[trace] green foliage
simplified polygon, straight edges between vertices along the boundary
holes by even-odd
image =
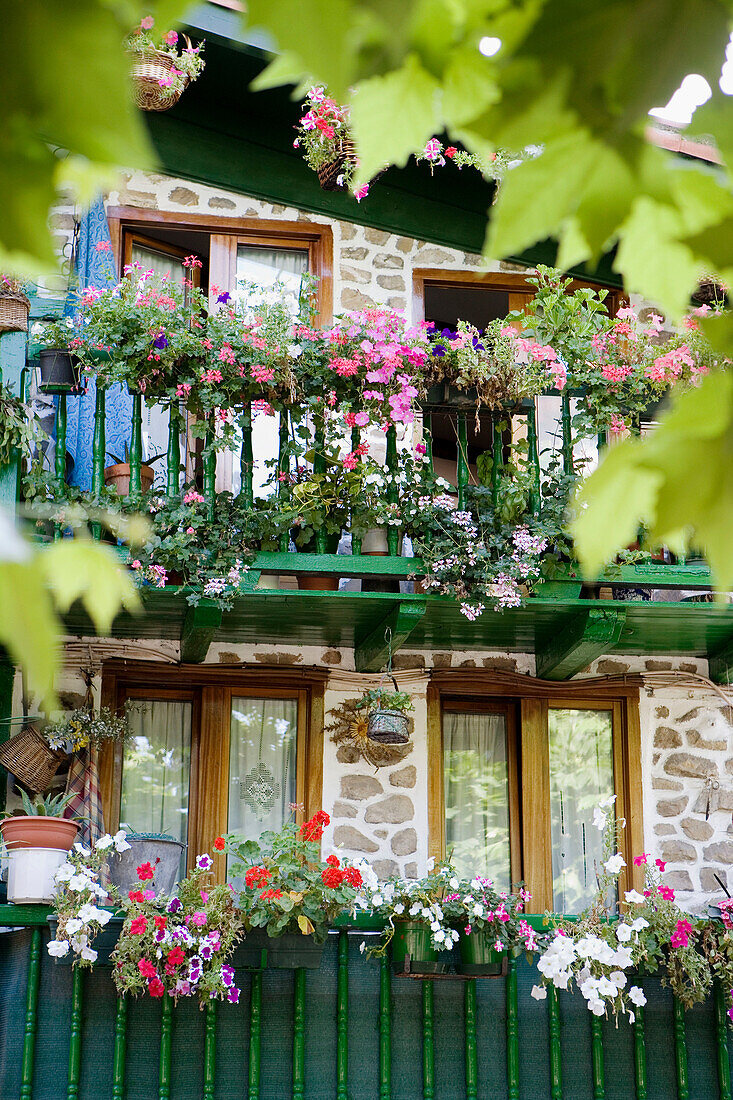
[[[14,451],[29,452],[44,442],[48,438],[31,406],[16,395],[11,387],[0,382],[0,469],[10,463]]]
[[[414,704],[410,692],[386,691],[380,688],[366,690],[356,704],[356,709],[378,710],[396,710],[406,714],[414,710]]]
[[[66,808],[74,796],[73,794],[44,795],[36,794],[31,798],[25,791],[21,789],[22,814],[28,816],[38,816],[56,818],[64,818]]]

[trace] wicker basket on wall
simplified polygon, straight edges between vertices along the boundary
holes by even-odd
[[[343,180],[344,169],[349,162],[356,164],[356,153],[355,146],[351,138],[345,137],[334,143],[334,158],[321,166],[316,170],[321,188],[327,191],[346,190],[347,186]]]
[[[52,749],[37,729],[33,726],[27,726],[18,734],[0,746],[0,764],[34,794],[45,791],[49,786],[66,754]]]
[[[30,307],[30,301],[25,295],[19,292],[0,293],[0,333],[7,332],[28,332],[28,319]]]
[[[176,67],[174,58],[156,49],[145,54],[131,53],[131,73],[133,81],[135,103],[141,109],[147,111],[165,111],[173,107],[178,101],[189,82],[187,75],[183,79],[183,88],[162,87],[159,82],[168,73]],[[191,41],[187,39],[189,46]]]

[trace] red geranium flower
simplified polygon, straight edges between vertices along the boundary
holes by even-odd
[[[145,959],[141,959],[138,963],[138,969],[142,976],[146,978],[156,978],[156,968],[151,962]]]
[[[328,888],[335,889],[341,886],[345,877],[345,871],[334,867],[328,867],[322,871],[322,878],[324,885]]]
[[[148,921],[145,916],[141,915],[133,919],[130,925],[130,934],[136,935],[143,934],[146,930]]]
[[[329,866],[337,868],[340,867],[340,862],[338,858],[335,854],[332,854],[327,857],[326,862]]]
[[[147,862],[140,865],[137,869],[137,875],[140,881],[148,880],[154,878],[154,870],[150,862]]]
[[[165,988],[161,980],[156,977],[148,982],[148,991],[151,996],[156,997],[162,997],[165,992]]]
[[[248,869],[245,875],[245,884],[248,889],[265,886],[272,877],[272,873],[264,866],[255,866]]]
[[[344,872],[346,882],[353,887],[358,888],[362,886],[363,880],[361,873],[356,867],[347,867]]]
[[[223,851],[225,847],[225,841],[223,837],[217,837],[213,844],[214,849],[218,851]]]
[[[311,819],[303,824],[300,829],[300,836],[308,842],[312,842],[319,841],[323,835],[323,828],[330,823],[330,816],[324,811],[318,811]]]
[[[260,899],[265,900],[272,900],[280,898],[283,896],[282,891],[278,889],[270,888],[260,893]]]

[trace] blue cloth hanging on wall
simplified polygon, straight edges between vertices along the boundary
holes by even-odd
[[[103,289],[117,281],[109,231],[103,202],[100,197],[90,208],[81,219],[76,262],[79,290],[89,286]],[[91,489],[96,384],[90,378],[85,395],[67,398],[67,451],[72,463],[68,478],[69,483],[87,491]],[[106,395],[106,464],[113,462],[113,455],[125,461],[125,448],[130,439],[132,415],[132,399],[125,386],[117,384],[108,388]],[[76,294],[71,294],[67,303],[67,313],[73,313],[76,306]]]

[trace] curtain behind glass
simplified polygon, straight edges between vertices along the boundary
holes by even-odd
[[[187,844],[190,766],[192,703],[185,701],[150,700],[132,708],[129,718],[132,737],[124,749],[120,814],[120,822],[139,832],[166,833]]]
[[[279,699],[232,697],[230,745],[228,829],[255,839],[265,830],[279,830],[291,813],[290,804],[296,802],[297,699]]]
[[[549,709],[549,731],[551,825],[554,908],[556,912],[578,914],[593,900],[597,889],[596,870],[602,854],[602,834],[593,824],[593,811],[600,801],[614,794],[612,712],[603,710]]]
[[[446,819],[446,848],[461,876],[471,877],[477,874],[492,879],[499,889],[509,888],[511,884],[509,826],[508,774],[506,720],[503,715],[475,713],[455,713],[445,712],[443,718],[444,772]]]
[[[144,270],[152,270],[154,274],[159,277],[169,275],[174,282],[182,283],[186,275],[181,259],[174,255],[133,242],[131,250],[131,262],[140,263]]]

